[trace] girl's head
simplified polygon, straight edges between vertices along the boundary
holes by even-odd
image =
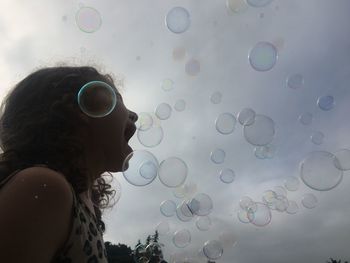
[[[127,142],[135,131],[136,114],[126,108],[112,77],[108,74],[102,75],[94,67],[67,67],[61,66],[40,69],[32,73],[18,83],[4,99],[1,105],[0,132],[0,146],[3,151],[0,157],[0,180],[4,179],[10,173],[15,170],[31,166],[35,164],[46,164],[51,168],[62,173],[78,193],[84,192],[91,189],[94,203],[100,204],[104,196],[108,198],[115,190],[107,190],[112,187],[106,183],[102,175],[105,171],[112,172],[122,171],[123,162],[127,155],[132,151]],[[86,83],[97,80],[105,82],[115,90],[117,101],[113,111],[105,117],[94,118],[87,115],[80,109],[77,99],[79,91]],[[101,219],[100,209],[95,215]]]

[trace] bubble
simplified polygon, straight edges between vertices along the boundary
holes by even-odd
[[[286,83],[287,81],[287,86],[292,89],[298,89],[303,87],[304,83],[304,77],[300,74],[293,74],[288,77]]]
[[[174,81],[170,79],[164,79],[161,84],[161,88],[165,91],[169,91],[173,89],[174,87]]]
[[[176,211],[176,207],[177,209],[175,202],[174,202],[171,200],[166,200],[162,202],[160,206],[160,210],[163,215],[167,217],[171,217],[171,216],[175,215]]]
[[[147,151],[143,150],[134,151],[127,156],[123,163],[123,175],[126,180],[131,184],[135,186],[144,186],[150,184],[156,178],[158,171],[159,166],[158,161],[154,155]],[[143,167],[146,163],[146,169]]]
[[[171,114],[172,109],[170,105],[166,103],[162,103],[158,105],[155,111],[156,116],[161,120],[165,120],[169,118]]]
[[[302,201],[301,201],[304,207],[310,209],[315,208],[317,204],[318,201],[315,195],[311,193],[310,193],[303,195]]]
[[[179,248],[183,248],[189,245],[191,241],[191,236],[190,232],[186,229],[181,229],[183,230],[179,230],[174,233],[173,240],[174,245]]]
[[[223,252],[223,246],[221,242],[217,240],[210,240],[204,243],[203,249],[204,255],[209,259],[214,260],[218,259],[222,256]]]
[[[248,57],[250,63],[253,68],[254,69],[258,71],[267,71],[273,68],[273,67],[276,63],[278,56],[277,49],[271,43],[265,42],[259,42],[252,48],[250,52]]]
[[[274,202],[277,196],[276,192],[275,192],[271,190],[268,190],[264,192],[262,196],[262,201],[269,206],[271,206]]]
[[[232,183],[235,179],[235,173],[232,169],[226,168],[227,169],[222,169],[220,172],[220,180],[225,183],[228,184]]]
[[[186,49],[183,47],[176,47],[175,49],[174,47],[173,54],[172,52],[174,60],[181,60],[185,57],[186,53]]]
[[[155,242],[151,242],[146,248],[146,251],[148,255],[156,256],[160,256],[162,254],[162,250],[161,245]]]
[[[138,130],[139,129],[144,131],[147,130],[152,127],[153,123],[153,119],[151,115],[150,114],[145,112],[140,112],[142,113],[138,113],[138,119],[135,124]]]
[[[266,6],[272,2],[274,0],[246,0],[249,5],[255,7],[262,7]]]
[[[298,207],[297,203],[295,201],[289,200],[289,205],[286,211],[289,214],[296,214],[299,208]]]
[[[145,146],[148,147],[154,147],[160,144],[163,138],[163,130],[160,124],[156,123],[153,117],[152,125],[147,129],[138,129],[137,132],[137,137],[140,143]]]
[[[246,210],[240,209],[239,209],[237,213],[237,216],[240,222],[245,223],[250,223],[250,221],[248,217],[248,212]]]
[[[272,207],[270,207],[271,209],[273,208],[278,211],[281,212],[282,212],[286,211],[289,205],[289,201],[285,196],[281,195],[277,195],[274,203]]]
[[[240,124],[244,126],[253,124],[253,123],[255,119],[255,111],[249,108],[243,108],[238,114],[238,120]]]
[[[346,149],[341,149],[334,153],[336,158],[334,160],[335,166],[339,169],[343,171],[350,170],[350,150]]]
[[[188,221],[192,220],[193,216],[193,214],[191,210],[190,210],[188,205],[186,201],[183,201],[182,203],[177,206],[176,210],[176,214],[179,220],[184,222],[188,222]]]
[[[179,198],[190,197],[195,193],[197,189],[197,185],[195,183],[191,182],[182,185],[174,189],[174,193],[175,197]]]
[[[165,21],[166,25],[171,32],[179,34],[184,32],[187,31],[190,26],[191,22],[189,13],[185,8],[181,7],[175,7],[170,10],[166,16]]]
[[[327,111],[332,109],[334,107],[335,103],[333,96],[328,95],[328,96],[319,97],[317,101],[317,104],[321,110]]]
[[[211,159],[214,163],[219,164],[224,162],[225,156],[226,155],[224,151],[221,149],[215,149],[215,150],[211,152]]]
[[[259,159],[265,159],[264,153],[263,152],[264,150],[262,146],[259,146],[254,148],[254,153],[255,157],[257,157]]]
[[[173,191],[174,196],[178,198],[184,198],[185,196],[184,190],[183,190],[182,186],[178,186],[180,187],[175,188]]]
[[[247,10],[248,8],[248,6],[245,0],[227,0],[226,3],[227,8],[231,11],[235,13],[241,13]]]
[[[343,172],[335,167],[334,161],[336,157],[332,154],[328,152],[324,151],[315,151],[308,154],[306,158],[300,163],[300,176],[302,180],[306,185],[312,189],[320,191],[325,191],[330,190],[337,186],[341,181],[343,176]]]
[[[159,172],[159,178],[163,185],[167,186],[168,187],[177,187],[183,184],[185,181],[187,177],[188,169],[186,163],[181,159],[177,157],[170,157],[165,160],[164,160],[160,163]]]
[[[229,134],[233,132],[236,124],[236,119],[232,114],[228,113],[223,113],[219,115],[215,122],[216,128],[216,130],[222,134]]]
[[[91,33],[95,32],[101,27],[102,21],[100,13],[95,9],[91,7],[88,7],[84,6],[80,8],[76,14],[75,19],[76,19],[76,23],[80,30],[87,33]]]
[[[265,226],[271,222],[271,212],[268,206],[262,203],[256,202],[256,209],[253,209],[249,208],[247,212],[248,212],[248,218],[252,224],[256,225],[257,226]]]
[[[219,104],[221,102],[222,96],[221,92],[217,91],[218,92],[215,92],[212,94],[210,99],[213,104]]]
[[[298,178],[293,176],[290,176],[286,178],[284,184],[286,189],[290,191],[294,191],[298,190],[300,183]]]
[[[311,140],[314,144],[319,145],[323,143],[324,134],[322,132],[316,131],[318,132],[315,132],[310,136]]]
[[[211,213],[211,212],[213,208],[213,203],[209,195],[202,193],[198,193],[189,203],[189,207],[192,212],[193,213],[199,216],[205,216]]]
[[[282,186],[276,186],[272,189],[274,189],[274,192],[276,193],[277,197],[278,195],[287,196],[287,190]]]
[[[210,217],[206,216],[202,216],[204,217],[198,217],[196,221],[196,225],[198,229],[202,231],[206,231],[210,229],[212,223]]]
[[[167,235],[165,234],[169,233],[170,229],[169,223],[165,221],[163,221],[159,223],[158,224],[156,227],[156,229],[160,235]]]
[[[244,126],[244,135],[246,140],[251,144],[260,146],[268,144],[273,140],[275,133],[275,127],[274,121],[270,118],[264,115],[260,115],[256,114],[254,123],[248,126]]]
[[[186,102],[182,99],[178,99],[180,100],[177,100],[174,106],[175,110],[180,112],[185,110],[186,104]]]
[[[300,124],[301,123],[304,125],[308,125],[312,123],[312,121],[313,117],[311,113],[308,112],[301,114],[299,117]]]
[[[240,207],[245,210],[246,210],[253,204],[254,204],[253,200],[249,197],[247,196],[245,196],[241,198],[239,202]]]
[[[112,112],[116,105],[117,99],[116,94],[114,90],[111,86],[104,82],[100,81],[91,81],[84,85],[80,90],[77,96],[78,98],[78,103],[81,110],[86,114],[91,117],[97,118],[100,117],[104,117],[108,115]]]
[[[186,73],[191,76],[196,76],[200,71],[200,62],[198,60],[191,58],[193,59],[191,59],[186,63],[185,68]]]

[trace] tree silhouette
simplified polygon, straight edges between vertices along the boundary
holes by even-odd
[[[140,238],[136,245],[134,250],[127,246],[123,244],[118,243],[118,245],[115,245],[110,242],[105,242],[105,245],[108,257],[108,263],[133,263],[137,262],[160,263],[168,263],[164,259],[162,250],[163,244],[159,243],[159,235],[157,230],[154,235],[149,235],[147,236],[145,244],[142,244]]]
[[[338,260],[338,261],[332,258],[329,259],[331,260],[326,262],[329,263],[341,263],[341,260]],[[348,263],[348,261],[343,262],[346,263]]]

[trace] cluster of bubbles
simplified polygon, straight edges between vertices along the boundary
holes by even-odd
[[[239,202],[239,209],[237,213],[237,217],[239,221],[246,224],[249,223],[256,226],[263,227],[271,223],[272,217],[272,210],[279,212],[285,212],[289,214],[295,214],[299,211],[299,207],[296,201],[288,199],[287,191],[298,191],[300,183],[298,177],[290,176],[285,179],[284,186],[275,186],[273,189],[267,190],[263,193],[261,197],[261,201],[253,201],[253,199],[248,196],[242,197]],[[315,208],[318,202],[317,197],[312,193],[308,193],[303,195],[301,203],[305,208],[310,209]]]
[[[212,221],[210,217],[213,207],[213,202],[209,195],[202,193],[197,193],[197,186],[193,183],[185,183],[188,173],[188,168],[186,162],[177,156],[172,156],[160,162],[151,152],[144,150],[137,150],[128,155],[125,159],[123,165],[123,176],[131,184],[135,186],[144,186],[153,182],[157,177],[164,186],[173,189],[174,196],[181,201],[166,200],[160,203],[160,213],[167,218],[175,216],[182,222],[195,221],[195,225],[199,231],[208,231],[212,226]],[[218,132],[225,136],[233,133],[238,122],[242,127],[245,140],[254,146],[254,155],[260,159],[272,159],[276,153],[276,146],[272,144],[275,134],[275,123],[270,117],[256,113],[252,108],[244,108],[235,116],[229,112],[223,112],[215,119],[215,127]],[[289,214],[296,214],[299,209],[298,203],[287,196],[288,191],[298,191],[300,184],[299,178],[290,176],[285,179],[284,186],[277,186],[264,192],[261,197],[261,201],[256,201],[245,195],[239,202],[238,220],[243,223],[248,223],[262,227],[268,225],[271,221],[272,215],[271,211],[285,212]],[[326,191],[333,189],[340,183],[343,177],[343,171],[350,170],[350,149],[341,149],[333,154],[325,151],[315,151],[308,154],[300,164],[300,178],[302,182],[313,190]],[[161,122],[169,119],[174,111],[181,112],[186,109],[186,100],[180,99],[172,106],[163,102],[158,105],[153,113],[140,112],[137,124],[137,138],[143,146],[151,148],[160,144],[164,135]],[[77,100],[81,110],[90,117],[97,118],[105,117],[111,113],[117,104],[117,99],[114,88],[102,81],[91,81],[83,86],[78,93]],[[259,72],[270,71],[275,65],[278,58],[278,49],[276,43],[264,42],[258,42],[248,53],[248,60],[252,68]],[[184,7],[174,7],[166,14],[165,23],[170,31],[177,34],[185,33],[190,27],[191,23],[190,13]],[[76,24],[83,31],[87,33],[94,33],[101,27],[102,21],[101,16],[95,8],[81,6],[76,15]],[[215,260],[220,258],[227,243],[232,247],[236,242],[234,237],[223,234],[216,239],[207,240],[200,249],[199,254],[210,260]],[[247,4],[252,7],[265,7],[274,0],[227,0],[227,7],[237,14],[247,9]],[[161,245],[157,243],[151,243],[147,247],[139,246],[135,249],[135,256],[138,262],[150,262],[150,257],[144,255],[160,256]],[[175,246],[179,248],[186,248],[191,242],[191,232],[185,228],[174,232],[172,240]],[[286,80],[286,86],[293,90],[301,89],[305,86],[304,76],[298,72],[288,76]],[[328,111],[334,108],[335,104],[334,96],[326,95],[318,98],[316,104],[323,111]],[[185,63],[185,72],[190,76],[197,76],[200,71],[200,63],[197,59],[191,58]],[[302,195],[301,205],[308,209],[316,208],[318,202],[317,198],[312,192]],[[223,164],[226,156],[225,150],[217,148],[210,153],[210,160],[215,164]],[[235,180],[235,172],[230,168],[225,168],[220,171],[220,180],[227,185]],[[161,87],[166,93],[174,90],[175,82],[168,78],[161,81]],[[173,50],[173,60],[183,60],[186,55],[186,48],[178,47]],[[324,135],[321,131],[314,131],[310,138],[314,144],[319,145],[323,143]],[[299,122],[304,125],[311,125],[313,118],[313,114],[306,112],[299,116]],[[170,230],[169,224],[165,221],[158,223],[156,228],[160,234],[167,234]],[[220,104],[223,97],[221,91],[215,91],[210,98],[211,104]]]

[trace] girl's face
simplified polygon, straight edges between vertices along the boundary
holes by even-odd
[[[98,169],[95,164],[93,169],[97,172],[104,171],[116,172],[123,171],[123,163],[125,159],[133,150],[128,143],[129,139],[133,136],[136,130],[135,122],[137,121],[138,117],[136,113],[128,109],[124,104],[122,96],[115,87],[111,85],[115,90],[117,101],[113,111],[107,116],[99,118],[90,118],[87,116],[83,118],[88,118],[90,130],[87,140],[88,148],[88,162],[98,163]],[[124,169],[125,170],[129,167],[126,162]]]

